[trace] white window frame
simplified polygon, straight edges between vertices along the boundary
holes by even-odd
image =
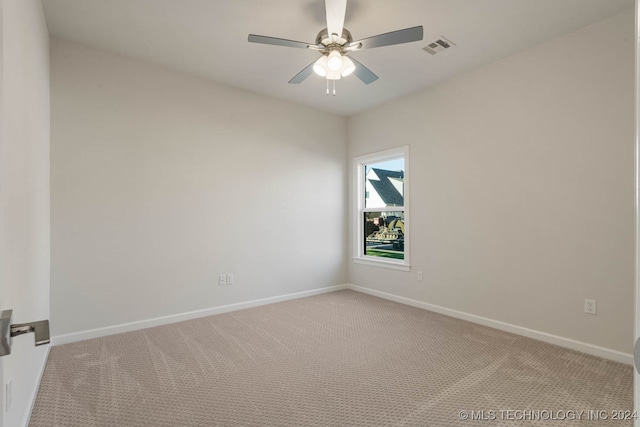
[[[352,260],[354,263],[399,270],[410,271],[410,220],[409,201],[410,197],[409,162],[409,145],[404,146],[356,157],[353,160],[353,171],[355,202],[354,211],[356,217],[354,221],[353,247],[354,253]],[[398,260],[365,255],[364,237],[364,212],[388,212],[390,211],[404,211],[404,227],[405,235],[404,260]],[[365,208],[365,193],[366,185],[365,168],[367,164],[379,163],[404,157],[404,207]]]

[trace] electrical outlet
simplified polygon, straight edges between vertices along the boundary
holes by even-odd
[[[417,281],[422,281],[423,279],[423,273],[422,271],[418,271],[417,274]]]
[[[225,286],[227,283],[227,276],[225,274],[221,274],[220,276],[219,274],[219,286]]]
[[[234,275],[232,274],[227,274],[226,277],[226,284],[229,285],[233,285],[234,283]]]
[[[596,300],[585,299],[585,304],[584,309],[585,313],[596,315]]]
[[[5,412],[8,412],[11,406],[12,400],[12,381],[11,379],[6,383],[5,388]]]

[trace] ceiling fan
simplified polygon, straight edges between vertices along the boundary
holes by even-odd
[[[354,41],[352,35],[344,26],[347,0],[325,0],[325,6],[327,27],[319,32],[314,44],[279,38],[251,34],[247,37],[249,42],[315,50],[322,55],[319,59],[310,64],[293,77],[288,83],[293,84],[298,84],[302,82],[314,72],[327,79],[327,96],[329,92],[329,81],[333,82],[333,95],[335,95],[335,81],[352,73],[364,83],[369,84],[377,80],[378,76],[365,66],[346,54],[362,49],[380,47],[422,40],[423,36],[423,26],[418,26],[382,34]]]

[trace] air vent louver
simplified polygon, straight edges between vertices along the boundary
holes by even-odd
[[[457,46],[449,40],[444,37],[441,37],[436,40],[428,44],[428,46],[424,47],[423,50],[432,55],[435,55],[444,51],[452,48]]]

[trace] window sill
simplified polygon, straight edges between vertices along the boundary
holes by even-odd
[[[352,259],[353,263],[358,264],[371,266],[390,269],[409,272],[411,268],[411,266],[407,264],[402,264],[395,262],[391,261],[368,259],[370,258],[353,257]]]

